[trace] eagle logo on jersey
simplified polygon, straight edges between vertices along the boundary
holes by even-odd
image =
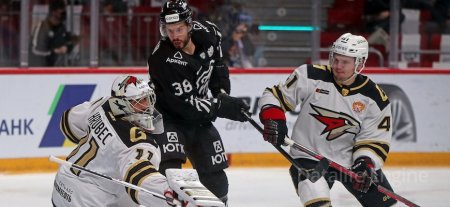
[[[359,132],[360,128],[360,123],[355,119],[349,115],[342,112],[337,112],[327,109],[311,104],[311,108],[318,114],[309,113],[316,119],[327,127],[322,131],[321,135],[328,133],[326,138],[329,142],[347,133],[353,134],[355,135]]]

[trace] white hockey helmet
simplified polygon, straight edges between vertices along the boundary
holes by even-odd
[[[355,73],[360,73],[364,69],[366,61],[368,57],[369,46],[367,40],[362,36],[354,35],[350,33],[345,33],[338,38],[333,44],[329,54],[329,64],[332,65],[334,58],[334,53],[346,56],[355,58]],[[358,66],[362,66],[360,70],[358,72]]]
[[[111,97],[109,100],[111,110],[114,116],[120,116],[137,126],[147,131],[157,134],[163,132],[162,116],[154,107],[156,100],[156,96],[153,89],[143,80],[134,76],[127,75],[123,75],[116,78],[113,82],[111,90]]]

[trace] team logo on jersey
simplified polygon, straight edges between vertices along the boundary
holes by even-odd
[[[200,55],[201,58],[204,59],[206,58],[206,56],[204,52],[203,51]]]
[[[213,57],[212,56],[214,52],[214,50],[213,46],[210,46],[208,50],[207,51],[209,57]]]
[[[330,110],[317,106],[310,104],[312,109],[318,114],[309,113],[314,117],[318,120],[318,121],[326,126],[322,132],[321,135],[328,133],[326,140],[331,141],[347,133],[353,134],[355,135],[359,132],[360,128],[360,123],[355,119],[349,115],[342,112],[337,112]]]
[[[365,108],[365,104],[363,104],[363,103],[359,101],[355,101],[352,105],[352,107],[353,111],[358,112],[358,113],[364,110]]]
[[[167,132],[167,136],[168,142],[178,142],[178,137],[176,132]]]

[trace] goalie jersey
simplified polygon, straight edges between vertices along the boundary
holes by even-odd
[[[160,160],[160,151],[151,135],[125,120],[113,116],[108,101],[108,97],[104,97],[95,101],[82,103],[64,112],[60,123],[60,127],[65,137],[78,145],[68,156],[67,161],[107,176],[133,184],[162,195],[168,187],[165,177],[158,172],[158,168]],[[118,198],[126,194],[137,204],[156,206],[167,206],[166,202],[147,193],[137,191],[117,184],[89,173],[65,166],[61,166],[55,178],[52,200],[55,206],[109,206],[115,204]]]
[[[391,137],[391,110],[389,101],[383,90],[366,76],[358,74],[354,83],[349,86],[341,86],[334,81],[332,72],[329,66],[305,64],[295,69],[286,81],[265,90],[259,104],[260,108],[266,104],[279,106],[286,111],[294,111],[296,106],[300,104],[300,112],[292,130],[292,139],[296,142],[348,168],[352,165],[355,159],[361,156],[368,156],[373,160],[376,169],[381,169],[388,155]],[[305,153],[291,147],[290,152],[294,158],[300,158],[315,159]]]
[[[194,21],[191,32],[191,39],[195,46],[194,54],[191,55],[175,48],[168,38],[161,40],[155,48],[148,60],[149,74],[155,89],[157,99],[156,106],[157,110],[162,114],[165,120],[171,120],[191,124],[195,124],[210,121],[211,100],[207,97],[210,90],[214,97],[223,89],[226,93],[230,94],[230,84],[228,67],[224,64],[221,46],[221,34],[216,25],[210,22],[202,22]]]

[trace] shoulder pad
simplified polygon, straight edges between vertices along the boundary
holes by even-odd
[[[382,110],[390,103],[388,98],[386,94],[382,88],[371,80],[369,79],[368,83],[362,88],[361,89],[360,93],[370,98],[377,103],[377,104],[381,111]]]
[[[333,77],[331,72],[331,68],[329,66],[325,65],[319,65],[307,64],[307,71],[308,77],[309,79],[320,80],[327,82],[331,82],[333,81]]]

